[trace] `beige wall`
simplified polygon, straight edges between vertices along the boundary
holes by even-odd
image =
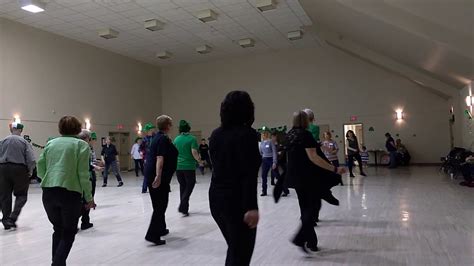
[[[472,82],[471,84],[462,89],[461,93],[460,94],[462,110],[463,110],[462,116],[460,120],[462,124],[462,147],[472,150],[474,150],[474,123],[473,119],[469,119],[467,115],[464,112],[464,110],[468,110],[472,113],[474,111],[474,107],[470,108],[466,106],[466,104],[465,100],[468,95],[474,95],[474,91],[472,89]]]
[[[276,126],[290,123],[291,113],[306,106],[315,110],[318,124],[329,124],[331,129],[339,136],[338,141],[342,141],[343,123],[349,123],[350,115],[356,115],[365,128],[365,143],[369,149],[384,148],[384,133],[388,131],[394,135],[398,133],[411,152],[414,162],[423,163],[439,162],[441,156],[445,155],[449,149],[449,126],[448,119],[449,101],[402,78],[332,48],[316,48],[300,50],[283,51],[261,55],[256,55],[213,62],[173,66],[162,68],[163,111],[177,119],[186,119],[191,122],[194,130],[203,130],[203,136],[208,136],[219,123],[219,105],[225,94],[231,90],[244,89],[250,93],[256,105],[256,128],[263,125]],[[403,107],[406,120],[399,124],[395,120],[395,110],[399,107]],[[367,132],[372,125],[374,132]]]
[[[161,112],[161,90],[160,69],[104,50],[13,22],[0,19],[0,137],[8,134],[7,126],[14,113],[19,113],[26,126],[25,133],[30,135],[34,142],[43,145],[48,137],[57,135],[57,122],[62,115],[74,115],[82,119],[89,116],[92,120],[92,128],[101,137],[116,129],[118,123],[125,125],[125,130],[134,134],[137,121],[150,121]]]

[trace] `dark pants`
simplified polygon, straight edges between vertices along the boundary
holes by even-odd
[[[395,151],[391,151],[389,152],[390,158],[390,163],[389,168],[396,168],[397,166],[397,152]]]
[[[282,176],[282,175],[286,175],[285,171],[284,169],[282,174],[281,175],[279,170],[278,167],[276,169],[272,170],[272,183],[274,183],[274,178],[276,178],[278,183],[280,179],[284,179]],[[285,194],[289,194],[289,190],[286,184],[287,183],[283,181],[285,180],[282,180],[281,184],[283,193]]]
[[[66,260],[72,247],[77,231],[77,226],[79,218],[81,214],[82,202],[81,194],[75,192],[69,191],[64,188],[56,187],[52,188],[43,188],[43,193],[42,197],[43,201],[43,205],[46,211],[49,221],[52,223],[54,231],[52,238],[52,265],[66,265]]]
[[[162,184],[157,188],[152,188],[151,184],[152,183],[148,184],[149,192],[152,204],[153,210],[151,221],[148,230],[146,234],[146,239],[153,241],[157,241],[165,234],[166,226],[165,215],[169,200],[169,196],[170,188],[169,184]]]
[[[184,214],[188,214],[189,208],[189,200],[192,193],[195,185],[196,183],[196,171],[194,170],[177,170],[176,173],[177,177],[180,187],[180,204],[178,210],[180,212]]]
[[[474,172],[474,164],[472,164],[466,163],[461,166],[461,171],[466,182],[471,183],[473,180],[472,176]]]
[[[143,159],[134,159],[135,165],[135,172],[137,177],[139,176],[139,172],[140,170],[143,176],[144,174],[144,166]]]
[[[201,156],[201,159],[204,161],[206,161],[206,163],[210,170],[212,170],[212,164],[209,156]],[[200,170],[202,175],[204,175],[205,172],[204,171],[205,167],[203,166],[199,166]]]
[[[20,213],[27,201],[29,182],[30,182],[27,168],[25,165],[13,164],[0,164],[0,208],[3,213],[3,217],[2,221],[5,223],[7,220],[11,220],[14,222],[17,220]],[[15,197],[15,204],[12,213],[12,192]]]
[[[122,181],[121,174],[120,176],[120,171],[118,167],[117,161],[112,161],[114,162],[105,163],[105,168],[103,174],[104,172],[103,179],[103,183],[106,184],[107,184],[108,176],[110,170],[113,172],[116,177],[118,182],[121,183]]]
[[[318,197],[316,192],[310,188],[296,188],[296,191],[300,208],[302,225],[293,240],[293,243],[299,246],[303,246],[306,242],[308,247],[312,248],[316,248],[318,244],[318,240],[314,228],[314,222],[316,218],[314,210],[318,209],[317,202],[321,203],[321,201]]]
[[[83,199],[83,204],[82,210],[81,223],[84,224],[90,224],[90,210],[88,210],[84,207],[87,203],[85,199]],[[96,184],[96,174],[93,170],[91,173],[92,192],[92,196],[94,197],[95,196]]]
[[[231,195],[232,191],[212,189],[212,185],[211,184],[210,196],[210,207],[212,216],[220,229],[228,246],[225,265],[249,265],[251,260],[255,244],[256,234],[256,229],[250,229],[243,221],[245,211],[241,209],[238,202],[242,201],[238,199],[229,199],[227,195]]]
[[[356,154],[352,154],[348,155],[348,165],[350,174],[353,175],[353,171],[352,171],[354,164],[354,159],[357,160],[359,167],[361,175],[363,172],[364,174],[363,167],[361,157],[359,153],[354,153]]]
[[[268,175],[272,168],[273,162],[273,158],[263,158],[262,161],[262,193],[266,194],[267,192],[267,187]]]

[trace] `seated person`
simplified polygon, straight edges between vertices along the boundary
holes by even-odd
[[[403,143],[402,145],[401,139],[397,139],[396,141],[397,153],[398,164],[401,165],[408,165],[411,159],[411,157],[407,149]]]
[[[464,181],[459,184],[463,186],[474,187],[474,182],[472,177],[474,173],[474,154],[472,154],[466,158],[466,163],[461,166],[461,170],[465,181]]]

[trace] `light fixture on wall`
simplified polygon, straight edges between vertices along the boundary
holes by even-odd
[[[397,109],[396,112],[396,120],[398,121],[402,121],[404,118],[403,110],[401,109]]]
[[[37,13],[45,11],[45,7],[46,5],[45,3],[38,0],[20,0],[21,8],[22,9],[29,12],[33,13]]]
[[[141,122],[138,122],[137,127],[138,128],[137,133],[140,135],[142,132],[142,126]]]
[[[16,123],[21,123],[21,120],[19,115],[17,114],[15,114],[14,117],[13,122]]]
[[[90,130],[91,128],[91,124],[90,119],[86,118],[85,121],[85,129]]]
[[[467,106],[469,107],[473,106],[474,102],[474,96],[470,96],[470,95],[466,97],[465,101]]]

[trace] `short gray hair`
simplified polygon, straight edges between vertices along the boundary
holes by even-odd
[[[308,116],[309,121],[312,122],[313,122],[315,118],[314,113],[311,109],[307,108],[303,110]]]
[[[171,125],[172,121],[172,118],[170,116],[166,115],[162,115],[158,117],[157,116],[156,123],[157,127],[159,130],[163,130],[167,129],[167,127]]]
[[[82,129],[82,130],[77,136],[78,138],[87,142],[90,140],[91,136],[90,131],[86,129]]]

